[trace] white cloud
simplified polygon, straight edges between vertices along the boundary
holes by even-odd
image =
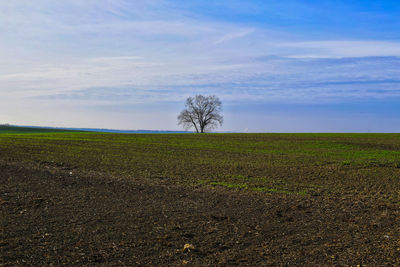
[[[241,38],[245,37],[251,34],[256,31],[253,29],[244,29],[242,30],[233,32],[225,34],[216,41],[215,40],[215,44],[220,44],[224,42],[230,41]]]
[[[400,42],[386,41],[308,41],[306,42],[294,42],[281,44],[285,47],[295,48],[299,50],[297,54],[293,54],[292,57],[304,58],[309,57],[318,57],[322,58],[335,57],[361,57],[384,56],[400,56]]]

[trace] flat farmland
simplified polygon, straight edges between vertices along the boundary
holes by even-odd
[[[44,264],[169,265],[229,265],[400,265],[400,134],[110,134],[75,132],[23,132],[7,130],[0,133],[0,198],[2,234],[0,240],[2,265]]]

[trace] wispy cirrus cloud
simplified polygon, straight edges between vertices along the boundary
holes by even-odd
[[[220,44],[224,42],[233,40],[245,37],[251,34],[256,31],[253,29],[246,29],[238,31],[228,33],[219,38],[216,42],[215,40],[215,44]]]
[[[39,99],[77,100],[84,101],[88,104],[102,102],[118,104],[181,101],[189,95],[201,93],[206,94],[219,94],[224,100],[237,102],[250,101],[269,103],[282,101],[296,103],[311,103],[316,101],[328,103],[361,99],[400,97],[400,82],[398,78],[400,71],[400,58],[396,57],[333,58],[303,58],[264,57],[257,59],[251,59],[221,64],[216,61],[212,64],[198,65],[194,68],[189,68],[184,64],[178,64],[144,63],[135,58],[107,58],[89,60],[88,65],[67,67],[74,72],[69,73],[61,68],[57,73],[62,76],[48,82],[48,87],[39,86],[27,96]],[[56,77],[55,73],[49,73],[44,76]],[[39,73],[38,80],[43,79],[43,73]],[[35,83],[35,75],[33,77],[29,84]],[[87,75],[91,75],[94,79],[88,79]],[[94,61],[98,67],[91,66]],[[61,80],[57,88],[57,79]],[[15,76],[11,76],[11,80],[15,80]],[[72,81],[67,84],[64,80]],[[113,72],[113,76],[106,75]],[[5,78],[0,76],[1,80]]]
[[[291,55],[294,57],[319,57],[324,58],[335,57],[339,57],[343,58],[348,57],[368,57],[400,56],[400,42],[396,41],[355,41],[338,40],[336,41],[318,41],[296,42],[282,44],[283,47],[293,47],[299,50],[299,55]],[[304,51],[300,50],[304,49]]]

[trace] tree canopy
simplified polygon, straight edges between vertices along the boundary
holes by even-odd
[[[181,112],[178,117],[178,124],[183,126],[185,129],[189,129],[194,128],[197,133],[202,133],[210,131],[223,124],[223,118],[221,114],[222,108],[222,104],[218,97],[214,95],[209,96],[197,95],[195,97],[191,97],[187,98],[185,105],[186,109]]]

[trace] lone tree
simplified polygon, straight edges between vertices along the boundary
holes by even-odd
[[[191,97],[187,98],[185,105],[186,109],[182,111],[178,117],[179,125],[181,125],[186,129],[194,128],[197,133],[202,133],[210,131],[218,126],[223,124],[223,118],[220,114],[222,110],[221,101],[215,95],[209,96],[196,95],[195,97]]]

